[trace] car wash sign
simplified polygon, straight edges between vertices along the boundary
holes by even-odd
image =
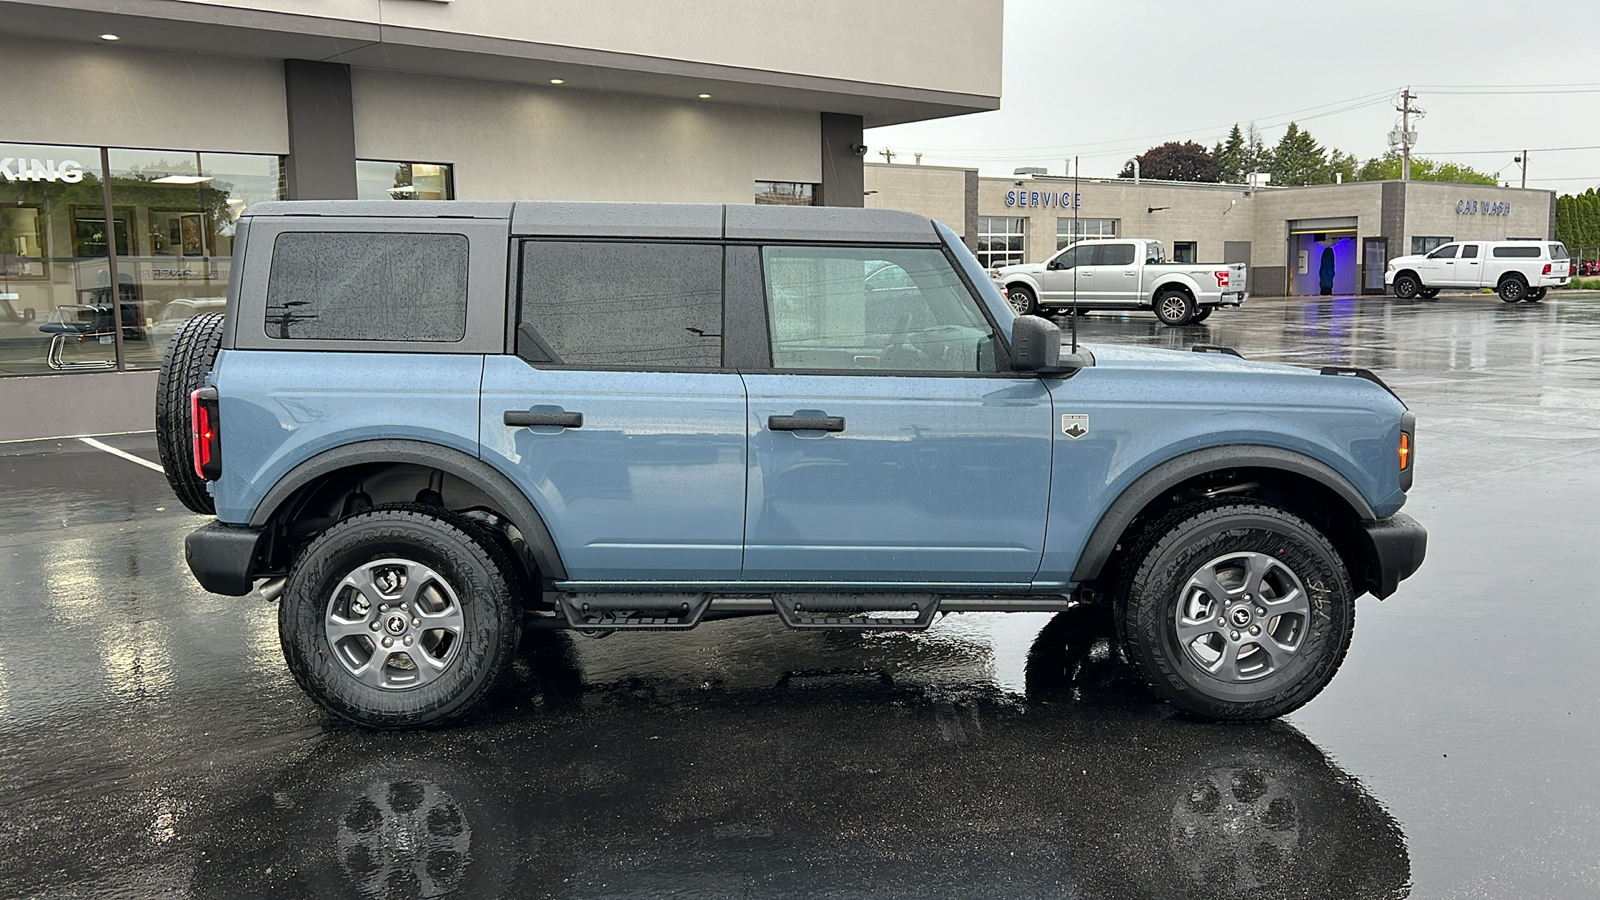
[[[1464,200],[1457,200],[1456,211],[1457,215],[1478,215],[1505,216],[1510,214],[1512,204],[1508,201],[1498,202],[1491,202],[1487,200]]]
[[[1052,207],[1071,208],[1081,206],[1081,194],[1072,192],[1062,191],[1012,190],[1006,192],[1006,206],[1011,208],[1022,207]]]
[[[76,160],[66,159],[58,161],[52,159],[48,160],[0,157],[0,180],[7,183],[24,182],[40,182],[76,184],[82,181],[84,176],[84,165]]]

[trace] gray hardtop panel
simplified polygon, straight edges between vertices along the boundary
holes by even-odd
[[[516,203],[512,216],[511,233],[518,236],[561,236],[684,239],[721,239],[723,224],[723,206],[716,204],[561,201],[521,201]]]
[[[857,208],[766,205],[727,205],[726,237],[731,240],[869,243],[938,244],[940,239],[929,218],[898,210]]]
[[[509,202],[464,201],[325,200],[321,201],[265,201],[252,204],[241,214],[245,216],[318,216],[420,218],[461,218],[506,219],[511,216],[513,204]]]

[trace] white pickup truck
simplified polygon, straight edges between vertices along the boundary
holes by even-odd
[[[1042,314],[1052,310],[1153,310],[1160,321],[1170,327],[1203,321],[1218,306],[1238,306],[1247,299],[1247,268],[1243,263],[1225,264],[1166,263],[1163,244],[1156,240],[1135,239],[1127,240],[1088,240],[1069,245],[1042,263],[1005,266],[990,272],[1018,314]]]
[[[1506,303],[1535,302],[1543,299],[1549,287],[1568,284],[1571,274],[1571,262],[1564,244],[1554,241],[1511,240],[1506,241],[1457,242],[1443,244],[1427,254],[1396,257],[1389,261],[1385,277],[1395,296],[1400,299],[1433,298],[1443,288],[1493,288]]]

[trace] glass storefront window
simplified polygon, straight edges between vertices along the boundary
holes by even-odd
[[[815,185],[810,183],[799,183],[764,181],[756,181],[754,201],[757,205],[793,205],[808,206],[815,205]]]
[[[39,374],[54,371],[95,371],[115,368],[115,311],[108,248],[114,243],[107,235],[99,148],[0,143],[0,374]]]
[[[1059,217],[1057,221],[1057,250],[1062,249],[1079,239],[1116,238],[1118,219]]]
[[[998,217],[980,216],[978,222],[978,248],[977,255],[985,268],[991,268],[1022,263],[1025,257],[1026,235],[1026,219],[1022,217]]]
[[[224,310],[237,219],[250,202],[277,199],[282,195],[279,157],[266,155],[198,153],[191,151],[113,149],[109,151],[111,192],[117,228],[117,271],[124,291],[132,294],[123,301],[135,311],[134,326],[124,331],[124,360],[126,368],[158,368],[172,334],[189,316]]]
[[[356,164],[357,174],[357,198],[361,200],[454,200],[452,166],[445,164],[359,160]]]

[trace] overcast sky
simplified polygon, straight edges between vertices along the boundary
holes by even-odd
[[[1114,176],[1129,157],[1163,141],[1193,139],[1209,147],[1225,137],[1230,124],[1255,122],[1270,146],[1294,119],[1327,148],[1339,148],[1364,160],[1386,152],[1401,88],[1410,84],[1427,115],[1416,123],[1415,155],[1464,163],[1518,185],[1522,174],[1512,157],[1529,148],[1528,186],[1572,193],[1600,185],[1600,0],[1402,2],[1367,0],[1313,3],[1250,0],[1005,0],[1003,87],[1000,111],[873,130],[865,138],[877,163],[885,146],[898,152],[895,163],[911,163],[920,150],[925,164],[976,166],[986,175],[1010,175],[1016,166],[1035,165],[1061,175],[1067,159],[1078,154],[1084,176]]]

